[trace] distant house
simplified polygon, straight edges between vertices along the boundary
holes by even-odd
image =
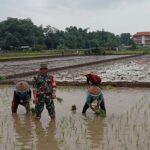
[[[149,45],[150,47],[150,32],[137,32],[137,33],[133,35],[133,39],[134,41],[137,45],[148,46]]]
[[[33,49],[29,46],[21,46],[20,49],[23,50],[31,50]]]

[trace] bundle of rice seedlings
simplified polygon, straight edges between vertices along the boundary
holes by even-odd
[[[100,109],[97,109],[99,110],[95,110],[97,111],[95,112],[97,116],[104,117],[106,117],[106,112],[104,110]]]
[[[71,106],[71,110],[74,111],[77,109],[75,104]]]

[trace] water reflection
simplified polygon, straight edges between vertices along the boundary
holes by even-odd
[[[24,115],[20,116],[16,114],[14,114],[13,117],[13,123],[16,133],[16,145],[24,149],[27,149],[31,148],[29,149],[33,148],[33,139],[32,141],[33,137],[32,133],[33,131],[33,123],[32,119],[30,115]]]
[[[36,149],[41,150],[48,150],[53,149],[51,150],[56,150],[60,149],[58,147],[58,143],[55,137],[56,129],[56,125],[55,121],[51,121],[46,128],[42,127],[42,123],[38,121],[39,122],[35,122],[35,125],[36,129],[35,127],[36,139],[37,139],[36,144]]]
[[[58,143],[55,137],[56,128],[56,124],[54,121],[47,124],[47,127],[43,127],[42,124],[42,122],[34,120],[33,116],[29,115],[19,115],[15,114],[14,116],[13,114],[13,125],[15,129],[16,141],[16,148],[23,149],[28,149],[43,150],[47,150],[51,149],[54,150],[58,150]]]
[[[105,118],[97,116],[96,116],[92,118],[88,118],[86,121],[87,131],[87,137],[89,140],[90,144],[90,148],[94,149],[98,149],[102,147],[103,143],[102,145],[102,142],[104,138],[104,128],[106,127]]]
[[[150,116],[149,118],[150,110],[150,96],[149,89],[145,89],[137,88],[132,89],[126,88],[128,89],[121,88],[117,89],[105,90],[104,92],[106,99],[107,111],[108,109],[106,118],[97,117],[92,111],[88,111],[88,116],[82,116],[81,111],[84,101],[85,94],[84,89],[80,88],[70,88],[70,90],[63,88],[58,90],[59,96],[64,100],[61,104],[56,102],[56,114],[57,112],[56,122],[49,122],[49,118],[46,109],[44,112],[40,122],[35,122],[34,117],[29,115],[26,115],[22,112],[24,111],[23,107],[19,107],[19,113],[13,116],[13,118],[10,110],[13,91],[14,86],[6,86],[0,88],[0,150],[55,150],[60,149],[65,150],[92,150],[90,149],[99,150],[104,150],[111,149],[115,150],[130,149],[150,149],[150,143],[149,145],[150,137]],[[76,112],[71,112],[71,105],[76,104],[77,108]]]

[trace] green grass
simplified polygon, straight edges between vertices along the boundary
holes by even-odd
[[[106,54],[121,55],[132,54],[150,54],[150,49],[137,49],[135,50],[125,50],[111,51],[106,51]]]
[[[5,60],[26,59],[34,59],[44,57],[58,56],[62,56],[62,50],[44,50],[40,51],[29,51],[17,52],[1,53],[0,54],[0,59],[1,61]],[[107,55],[119,55],[136,54],[150,54],[150,50],[148,49],[137,49],[135,50],[125,50],[113,51],[109,51],[111,50],[105,51],[106,56]],[[67,49],[66,51],[65,49],[63,54],[64,56],[67,55],[76,55],[77,50],[80,52],[79,53],[79,55],[84,55],[84,50],[82,49],[79,50],[77,49]]]
[[[17,52],[1,53],[0,54],[0,60],[7,60],[16,59],[20,59],[25,58],[23,59],[28,58],[26,59],[30,58],[28,59],[33,58],[43,57],[54,56],[62,56],[62,51],[60,50],[43,50],[41,51],[31,51]],[[72,55],[76,54],[76,52],[75,54],[76,50],[64,50],[63,56],[64,54],[64,56],[67,55]]]

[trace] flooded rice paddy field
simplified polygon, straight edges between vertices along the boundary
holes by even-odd
[[[90,62],[103,60],[116,58],[123,57],[124,55],[111,55],[109,56],[74,56],[58,58],[54,58],[44,59],[34,60],[12,61],[4,62],[0,62],[0,70],[1,70],[0,74],[5,76],[10,75],[21,73],[33,71],[35,71],[39,70],[40,63],[44,63],[43,62],[48,64],[48,68],[65,67],[63,66],[75,65],[83,63],[87,63]],[[130,55],[126,55],[125,56],[129,56]]]
[[[26,115],[23,107],[19,105],[18,114],[13,116],[12,115],[10,109],[11,105],[11,101],[14,88],[13,86],[5,86],[0,86],[0,149],[5,150],[11,150],[13,149],[18,150],[22,149],[45,150],[50,150],[48,149],[57,150],[57,149],[64,150],[92,150],[90,149],[97,150],[101,149],[106,150],[150,150],[150,116],[149,118],[150,110],[150,93],[148,87],[147,89],[133,88],[135,89],[125,88],[111,88],[106,87],[103,91],[105,98],[105,102],[107,110],[107,116],[104,118],[96,115],[89,109],[86,116],[82,116],[81,112],[85,101],[86,93],[86,87],[58,87],[57,96],[63,98],[62,102],[55,101],[56,117],[56,121],[54,122],[50,121],[50,119],[45,108],[40,121],[35,121],[33,115]],[[77,107],[76,113],[71,111],[71,106],[75,104]]]

